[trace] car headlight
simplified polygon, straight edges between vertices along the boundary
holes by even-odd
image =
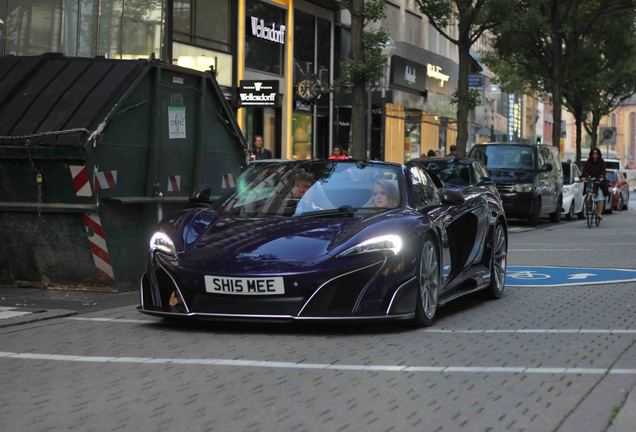
[[[528,183],[526,184],[515,184],[513,187],[513,191],[518,192],[532,192],[533,190],[534,185],[532,183]]]
[[[149,246],[151,252],[158,251],[163,252],[167,254],[176,255],[176,249],[173,242],[168,235],[162,232],[156,232],[151,237]]]
[[[362,242],[338,254],[338,257],[341,257],[377,251],[391,251],[395,256],[401,251],[403,244],[402,238],[397,235],[385,235],[383,236],[378,236]]]
[[[617,187],[612,187],[612,192],[615,193],[619,190],[618,189]]]

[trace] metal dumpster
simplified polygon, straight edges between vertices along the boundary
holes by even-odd
[[[211,73],[201,73],[152,60],[112,60],[101,58],[70,58],[55,54],[31,57],[0,57],[0,285],[16,286],[79,287],[112,291],[135,289],[143,269],[148,240],[154,225],[163,214],[190,206],[188,197],[200,184],[211,187],[213,195],[219,195],[232,186],[246,160],[246,144],[231,110]]]

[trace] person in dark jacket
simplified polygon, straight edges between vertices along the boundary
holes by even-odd
[[[598,148],[592,148],[589,154],[589,157],[584,166],[582,172],[582,177],[590,178],[595,178],[600,181],[600,186],[595,193],[594,200],[596,204],[596,213],[599,219],[602,219],[602,214],[604,207],[605,196],[609,194],[607,183],[605,179],[606,173],[606,167],[601,152]]]
[[[263,135],[257,134],[254,140],[254,153],[250,159],[255,160],[272,159],[272,152],[264,147]]]

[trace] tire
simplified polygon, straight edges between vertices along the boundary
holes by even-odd
[[[536,198],[533,204],[532,211],[531,215],[528,218],[528,224],[531,226],[537,226],[541,207],[541,203],[540,198]]]
[[[588,228],[591,228],[593,221],[595,217],[595,213],[594,204],[591,198],[587,198],[584,204],[584,210],[586,221]]]
[[[418,327],[426,327],[433,324],[437,310],[440,286],[441,284],[441,274],[439,262],[439,255],[437,247],[431,235],[427,233],[424,237],[418,273],[418,293],[414,320],[414,324]]]
[[[562,198],[561,196],[558,200],[556,209],[554,213],[550,213],[549,216],[550,221],[554,223],[559,223],[561,219]]]
[[[575,214],[574,209],[574,203],[575,205],[574,199],[571,204],[570,208],[566,216],[567,221],[568,220],[572,220],[573,219]]]
[[[492,241],[491,254],[490,273],[491,271],[490,283],[487,289],[488,296],[494,299],[501,298],[504,294],[506,274],[507,264],[507,252],[508,244],[504,225],[500,222],[498,222],[493,232]]]

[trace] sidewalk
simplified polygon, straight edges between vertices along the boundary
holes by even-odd
[[[34,288],[20,288],[2,287],[0,291],[0,328],[37,321],[92,312],[119,307],[133,305],[138,303],[138,291],[111,293],[53,290]]]

